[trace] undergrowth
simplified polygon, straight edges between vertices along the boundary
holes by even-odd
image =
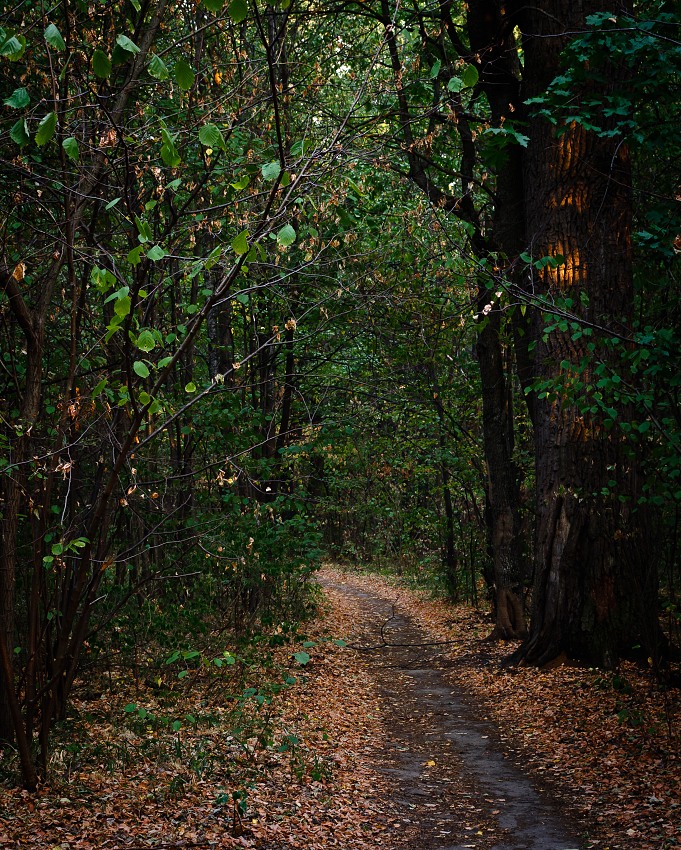
[[[329,775],[330,768],[304,740],[302,733],[284,724],[284,706],[304,679],[307,660],[305,623],[317,610],[321,592],[308,582],[296,620],[279,618],[274,610],[263,611],[251,627],[237,632],[201,605],[170,604],[163,610],[157,602],[133,600],[119,615],[108,646],[94,640],[87,646],[82,675],[75,687],[68,717],[54,727],[47,775],[43,779],[43,790],[87,795],[102,781],[146,775],[151,768],[156,779],[146,796],[155,801],[180,800],[199,784],[210,781],[221,787],[216,805],[228,807],[226,814],[235,828],[247,810],[249,787],[272,768],[286,765],[292,780],[319,779]],[[15,785],[19,766],[15,749],[6,746],[0,762],[0,781],[9,787]]]

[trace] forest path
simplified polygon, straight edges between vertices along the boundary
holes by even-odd
[[[445,645],[429,645],[429,637],[414,619],[400,609],[399,603],[378,593],[364,577],[323,571],[319,579],[332,605],[341,604],[356,611],[352,646],[373,647],[358,650],[381,698],[384,741],[377,770],[393,781],[396,790],[393,811],[398,812],[402,824],[394,823],[391,844],[397,850],[577,850],[581,846],[555,804],[546,794],[540,794],[522,770],[504,755],[494,726],[477,711],[469,696],[447,678],[447,668],[453,664]]]

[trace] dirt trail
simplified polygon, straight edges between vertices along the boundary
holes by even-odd
[[[322,574],[320,581],[332,600],[337,595],[357,609],[356,645],[372,647],[385,643],[393,645],[360,651],[382,699],[385,736],[384,749],[385,760],[377,768],[396,783],[396,809],[400,822],[393,825],[393,847],[398,850],[582,850],[573,829],[548,795],[539,793],[522,770],[503,754],[492,724],[478,716],[464,693],[446,677],[446,668],[452,664],[444,646],[427,646],[428,638],[418,625],[388,599],[366,589],[360,577],[339,577]]]

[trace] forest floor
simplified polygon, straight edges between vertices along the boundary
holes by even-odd
[[[681,846],[681,709],[678,690],[661,690],[649,672],[624,663],[615,675],[579,666],[501,669],[498,662],[513,646],[484,641],[491,625],[485,613],[445,603],[378,577],[325,568],[319,578],[326,597],[322,613],[296,643],[277,648],[267,664],[240,664],[252,687],[236,693],[233,665],[198,665],[188,658],[185,676],[149,666],[146,677],[108,670],[109,689],[97,681],[83,682],[76,695],[74,716],[57,737],[48,782],[34,795],[12,788],[9,780],[0,787],[0,848],[63,850],[244,847],[259,850],[567,850],[661,850]]]

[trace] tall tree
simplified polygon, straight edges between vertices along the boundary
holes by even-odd
[[[645,511],[637,504],[641,482],[636,457],[607,420],[611,414],[597,405],[587,411],[567,386],[564,376],[580,374],[581,388],[588,387],[596,362],[608,362],[608,335],[630,338],[633,303],[631,252],[632,197],[628,146],[611,108],[599,130],[579,117],[594,97],[605,101],[622,87],[630,70],[621,62],[606,59],[571,91],[571,117],[558,127],[526,102],[541,96],[564,68],[561,51],[599,15],[630,14],[628,4],[539,2],[531,7],[494,0],[471,0],[464,11],[449,3],[398,11],[383,0],[379,12],[394,80],[394,118],[401,136],[404,171],[438,209],[465,222],[480,272],[478,345],[497,600],[497,631],[508,636],[522,633],[522,620],[512,590],[520,575],[517,529],[518,484],[513,455],[513,411],[503,349],[506,310],[511,309],[516,365],[522,387],[536,387],[526,395],[535,438],[536,506],[535,589],[531,636],[516,657],[539,664],[562,652],[607,664],[637,643],[653,651],[657,644],[655,568],[645,554],[650,541]],[[550,322],[551,315],[567,308],[574,323]],[[412,55],[417,38],[421,49],[421,64]]]
[[[535,415],[537,525],[532,629],[529,638],[516,657],[541,664],[562,652],[609,666],[637,644],[652,652],[658,647],[656,568],[645,509],[638,504],[642,484],[636,454],[604,420],[627,411],[578,407],[560,379],[579,372],[588,385],[597,359],[608,361],[607,336],[630,338],[634,303],[631,246],[632,208],[630,155],[626,141],[614,128],[615,118],[604,117],[599,131],[578,119],[554,124],[541,115],[529,118],[524,175],[528,252],[535,260],[549,256],[557,262],[529,268],[525,291],[550,303],[568,303],[577,323],[556,325],[546,333],[546,314],[538,309],[533,312],[534,365],[536,380],[556,389],[539,393],[534,399]],[[518,12],[524,51],[523,97],[539,98],[562,69],[561,51],[596,13],[630,14],[630,4],[594,2],[573,5],[546,0]],[[623,62],[593,56],[591,71],[573,92],[573,115],[590,98],[604,99],[624,89],[629,71]]]
[[[513,27],[508,25],[501,4],[492,2],[469,3],[466,22],[463,11],[450,2],[412,7],[403,26],[420,44],[415,57],[411,39],[401,39],[396,24],[403,12],[382,0],[380,14],[395,85],[396,117],[404,160],[403,171],[446,216],[464,221],[474,261],[480,272],[477,278],[478,325],[476,350],[481,379],[483,440],[487,475],[489,546],[493,562],[494,636],[513,639],[525,635],[521,588],[527,572],[521,562],[518,470],[514,457],[513,379],[504,345],[505,321],[503,309],[496,292],[503,277],[504,258],[521,252],[523,229],[520,153],[512,147],[505,151],[503,167],[486,168],[475,134],[491,129],[501,132],[507,117],[519,112],[520,68]],[[430,85],[410,78],[409,67],[429,68]],[[462,243],[452,249],[464,254]],[[491,200],[493,205],[491,214],[486,208]]]

